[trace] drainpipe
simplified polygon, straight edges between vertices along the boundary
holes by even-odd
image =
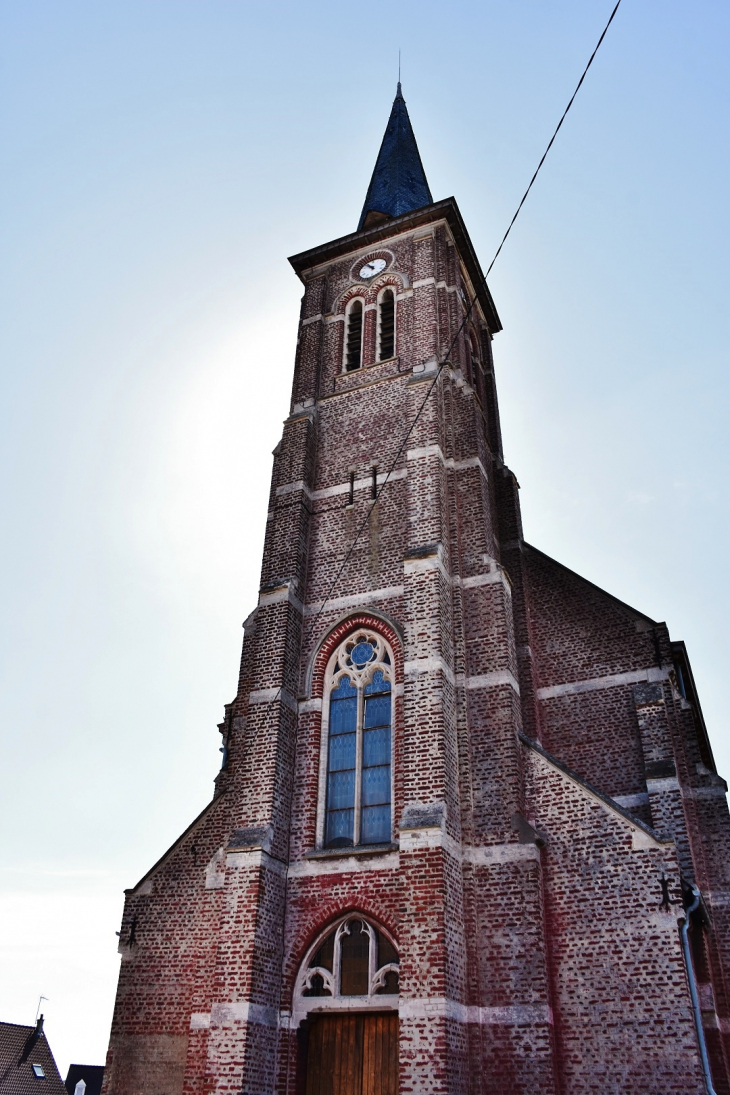
[[[685,911],[685,917],[680,929],[683,950],[692,1004],[693,1013],[700,1053],[707,1095],[717,1095],[713,1086],[708,1058],[707,1049],[695,976],[688,935],[691,914],[698,908],[700,901],[700,891],[694,886],[692,890],[693,902]]]

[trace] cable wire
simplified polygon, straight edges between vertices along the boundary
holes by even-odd
[[[565,109],[524,194],[491,262],[483,279],[484,284],[492,269],[515,222],[545,161],[547,156],[588,72],[622,1],[618,0],[582,74],[573,94]]]

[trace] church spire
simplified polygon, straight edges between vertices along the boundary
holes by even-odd
[[[399,81],[390,116],[370,183],[358,226],[357,231],[432,203],[432,196],[428,185]]]

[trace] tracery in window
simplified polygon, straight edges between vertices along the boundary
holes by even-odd
[[[395,295],[391,289],[386,289],[380,299],[378,313],[378,325],[379,337],[378,360],[382,361],[393,357],[395,353]]]
[[[328,847],[337,847],[389,843],[392,835],[391,810],[392,670],[391,658],[383,638],[374,632],[358,629],[335,652],[329,673],[326,797],[324,823],[324,844]]]
[[[359,915],[343,919],[330,933],[314,952],[299,978],[299,994],[307,998],[328,998],[333,1001],[340,997],[396,996],[399,992],[399,956],[394,944],[385,934]]]
[[[347,313],[346,328],[345,357],[345,371],[352,371],[360,368],[362,360],[363,305],[361,300],[357,299],[352,302]]]

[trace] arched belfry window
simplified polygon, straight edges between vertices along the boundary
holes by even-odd
[[[350,305],[347,311],[346,318],[345,357],[345,368],[347,372],[359,369],[362,363],[363,305],[362,300],[356,299]]]
[[[378,311],[378,360],[382,361],[391,358],[395,355],[395,295],[392,289],[386,289],[380,297]]]
[[[469,349],[473,364],[479,364],[479,354],[477,338],[476,334],[473,329],[469,329]]]
[[[319,943],[300,973],[298,987],[299,995],[306,998],[327,998],[333,1002],[342,997],[369,997],[396,996],[399,992],[399,956],[393,942],[381,931],[360,916],[351,916],[343,920]]]
[[[346,639],[333,654],[327,671],[323,719],[326,730],[326,772],[320,842],[329,848],[390,843],[392,836],[391,803],[392,799],[393,662],[391,654],[382,636],[368,629],[359,629]]]

